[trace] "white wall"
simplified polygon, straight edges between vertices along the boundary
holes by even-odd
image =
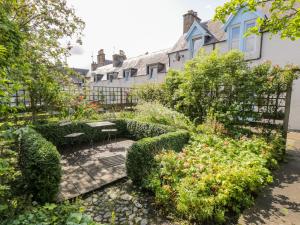
[[[261,59],[256,61],[255,63],[260,63],[269,60],[275,65],[283,66],[289,64],[300,65],[300,40],[297,41],[281,40],[279,36],[275,36],[271,37],[269,33],[265,33],[263,37],[262,50],[262,55]],[[300,79],[294,81],[293,86],[291,101],[290,116],[289,125],[289,129],[294,130],[300,130]]]
[[[294,81],[292,94],[291,101],[291,106],[289,124],[289,129],[294,130],[300,130],[300,79]]]
[[[95,86],[114,87],[132,87],[137,86],[142,84],[151,83],[163,83],[165,79],[166,73],[158,73],[156,76],[150,79],[148,75],[146,75],[131,77],[126,81],[125,78],[120,78],[112,80],[112,82],[111,82],[108,80],[106,80],[94,83],[91,83],[91,86]]]
[[[268,33],[264,33],[262,42],[261,51],[261,59],[250,61],[253,65],[261,63],[265,61],[271,61],[273,65],[277,65],[282,66],[289,64],[300,65],[300,40],[296,41],[285,40],[281,40],[278,35],[271,38],[271,35]],[[296,130],[300,130],[300,77],[298,80],[294,81],[291,102],[289,129]],[[225,40],[225,42],[215,43],[215,49],[218,49],[222,53],[228,52],[228,44]],[[170,68],[182,70],[184,66],[184,62],[178,62],[171,60]],[[203,47],[207,52],[211,52],[213,49],[213,45],[209,45]],[[188,51],[184,53],[188,56],[189,52]],[[171,57],[175,57],[175,53],[174,56],[172,54]]]
[[[182,70],[184,67],[185,62],[190,59],[190,52],[187,50],[183,51],[179,52],[179,53],[181,57],[180,61],[179,62],[176,58],[177,53],[173,53],[169,54],[170,66],[171,69],[180,70]]]

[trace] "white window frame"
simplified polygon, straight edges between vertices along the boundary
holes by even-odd
[[[125,81],[128,81],[131,76],[131,70],[125,70],[124,73],[124,77]]]
[[[203,42],[203,36],[196,36],[198,37],[194,37],[192,40],[192,56],[195,57],[201,47],[202,46],[201,41]],[[198,49],[195,49],[195,45],[196,41],[200,41],[200,44]]]
[[[232,26],[230,29],[230,38],[229,49],[231,50],[236,49],[240,50],[241,42],[241,24],[239,24]],[[234,40],[233,37],[233,29],[236,29],[234,28],[239,28],[239,31],[238,40],[236,40],[238,43],[238,48],[234,48],[232,47],[233,41]]]
[[[118,73],[116,72],[112,72],[107,74],[108,79],[110,82],[111,84],[113,81],[113,80],[118,78]],[[112,76],[112,80],[111,78]]]
[[[158,66],[149,66],[149,79],[153,79],[157,76],[158,72]],[[156,73],[153,72],[156,70]]]
[[[254,34],[251,35],[243,38],[243,52],[247,54],[250,54],[256,52],[257,48],[257,46],[256,35]],[[249,38],[253,39],[253,50],[251,51],[246,51],[246,42]],[[247,25],[252,24],[254,23],[254,27],[256,25],[256,21],[254,20],[249,20],[244,22],[244,35],[247,31]]]
[[[102,80],[104,76],[103,74],[95,74],[94,77],[94,82],[96,83],[100,81],[102,81]],[[101,78],[102,79],[98,79],[100,76]],[[101,76],[102,76],[103,77],[101,77]]]

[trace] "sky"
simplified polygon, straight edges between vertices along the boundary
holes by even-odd
[[[154,52],[172,47],[176,42],[182,33],[183,25],[183,16],[187,11],[191,9],[198,12],[198,17],[204,21],[212,18],[214,14],[214,10],[218,5],[222,5],[226,0],[67,0],[68,4],[74,8],[77,15],[85,21],[86,25],[83,32],[82,45],[75,45],[71,51],[71,55],[66,62],[72,67],[90,69],[90,65],[93,57],[95,62],[98,49],[103,49],[106,55],[106,59],[111,59],[113,54],[118,52],[120,49],[125,51],[127,58],[133,57],[144,54],[147,52]]]

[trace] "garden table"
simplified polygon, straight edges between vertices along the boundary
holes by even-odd
[[[72,139],[71,140],[71,146],[73,146],[73,140],[76,139],[76,138],[81,136],[85,134],[83,133],[70,133],[72,134],[65,135],[64,138]]]
[[[117,124],[107,121],[97,121],[99,122],[95,122],[85,123],[92,128],[101,128],[110,126],[114,126]],[[93,135],[91,135],[91,140],[92,150],[93,148]]]

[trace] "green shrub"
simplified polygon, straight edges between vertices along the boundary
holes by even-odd
[[[153,123],[136,121],[137,120],[125,120],[126,124],[126,131],[125,131],[127,136],[132,138],[136,140],[139,140],[143,138],[149,137],[153,137],[161,135],[173,130],[175,130],[167,126]]]
[[[148,84],[140,85],[133,89],[132,94],[134,96],[138,98],[140,102],[141,101],[151,102],[154,101],[165,102],[166,98],[165,97],[164,84],[150,84],[152,83]]]
[[[22,196],[19,196],[17,192],[17,187],[16,183],[20,180],[21,173],[18,169],[17,162],[17,153],[9,148],[5,142],[2,141],[0,136],[0,225],[3,219],[4,220],[13,216],[19,210],[23,207],[23,201]]]
[[[86,124],[88,122],[84,122],[72,121],[74,122],[58,123],[53,123],[42,125],[35,126],[34,128],[40,133],[48,140],[60,149],[71,144],[78,144],[89,143],[93,138],[93,141],[102,141],[107,139],[106,133],[101,132],[102,128],[92,128]],[[115,121],[119,130],[118,136],[122,136],[122,132],[125,132],[125,125],[123,121]],[[84,135],[78,137],[74,140],[69,139],[64,137],[67,135],[72,133],[84,133]]]
[[[165,91],[169,97],[168,102],[169,106],[183,113],[191,119],[202,123],[205,119],[208,112],[213,112],[218,121],[228,125],[242,123],[248,123],[252,121],[261,121],[262,118],[277,118],[285,114],[272,104],[269,104],[269,99],[265,96],[270,96],[275,100],[285,92],[288,86],[297,76],[296,68],[289,66],[282,68],[275,66],[268,62],[251,67],[244,59],[243,53],[234,50],[222,55],[217,50],[210,53],[203,51],[194,58],[186,63],[183,71],[179,72],[170,71],[166,77],[166,82],[164,86]],[[265,107],[268,103],[270,107]]]
[[[107,133],[103,133],[101,130],[104,128],[92,128],[85,123],[87,122],[77,122],[75,121],[62,126],[58,123],[48,124],[37,126],[34,128],[40,133],[48,140],[58,147],[58,148],[62,148],[71,144],[71,142],[74,144],[78,144],[89,143],[92,138],[93,142],[107,140]],[[171,128],[162,125],[142,122],[140,122],[133,120],[120,120],[122,119],[113,121],[115,123],[118,130],[117,137],[126,137],[136,139],[140,139],[146,137],[150,137],[157,136],[161,134],[165,133],[171,129]],[[78,132],[84,133],[84,135],[77,137],[76,140],[71,140],[63,137],[72,133],[76,133]]]
[[[273,180],[269,169],[274,167],[277,163],[276,159],[282,157],[284,147],[280,138],[276,138],[274,142],[270,143],[261,138],[257,138],[236,140],[228,138],[224,138],[214,135],[203,135],[194,136],[194,142],[179,154],[172,151],[164,152],[156,156],[156,163],[160,164],[148,177],[149,181],[147,187],[152,190],[155,194],[157,202],[166,207],[166,209],[173,210],[181,216],[193,221],[200,222],[204,224],[211,223],[215,224],[228,222],[231,219],[238,215],[246,208],[250,207],[254,202],[254,196],[267,184]]]
[[[194,126],[192,122],[184,115],[178,112],[166,107],[161,104],[157,102],[143,102],[145,103],[141,103],[136,106],[135,117],[136,120],[166,125],[169,126],[179,129],[193,130]]]
[[[91,217],[83,213],[83,209],[76,204],[72,205],[68,203],[58,205],[54,204],[47,204],[43,206],[34,208],[31,210],[20,215],[13,220],[9,221],[4,224],[11,225],[39,225],[43,224],[56,225],[96,225],[99,223],[94,222]]]
[[[20,147],[20,152],[19,159],[20,167],[26,187],[27,193],[32,195],[33,199],[41,203],[54,201],[58,192],[61,176],[60,155],[54,145],[48,141],[33,129],[29,128],[23,128],[18,131],[19,135]]]
[[[188,143],[189,137],[189,133],[186,131],[175,131],[177,132],[172,132],[160,135],[160,136],[150,138],[145,138],[141,140],[134,143],[128,152],[126,163],[127,173],[128,177],[130,177],[134,183],[144,186],[146,185],[148,176],[156,165],[155,162],[154,157],[164,149],[171,149],[178,152],[182,149],[184,145]]]

